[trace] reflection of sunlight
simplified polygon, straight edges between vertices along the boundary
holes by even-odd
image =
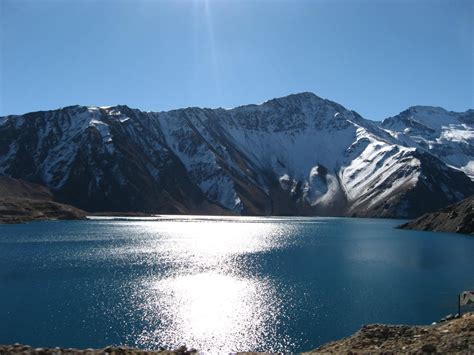
[[[175,297],[185,301],[184,306],[180,310],[180,317],[183,322],[183,328],[199,337],[217,335],[221,336],[226,333],[242,320],[241,317],[251,315],[251,305],[245,302],[245,296],[250,296],[250,293],[254,293],[255,289],[242,280],[236,280],[230,277],[218,274],[214,272],[210,272],[197,275],[188,275],[184,277],[171,280],[168,285],[162,285],[167,289],[174,289]]]
[[[285,235],[286,230],[277,223],[238,223],[227,221],[220,222],[216,221],[161,221],[159,222],[139,222],[145,237],[140,246],[140,252],[146,254],[152,254],[156,257],[171,261],[180,260],[188,263],[197,263],[202,266],[211,266],[231,258],[236,255],[255,253],[283,246],[284,242],[276,243],[277,240],[281,240]]]
[[[163,269],[156,274],[153,266],[147,277],[139,281],[134,298],[136,307],[141,310],[141,322],[144,326],[136,330],[134,337],[139,347],[154,348],[161,346],[176,348],[183,344],[204,351],[223,352],[253,349],[281,351],[292,347],[281,333],[282,321],[281,314],[282,290],[268,280],[249,275],[246,271],[253,259],[252,255],[288,246],[292,239],[292,227],[277,220],[261,220],[253,218],[206,218],[200,217],[174,218],[164,217],[158,221],[148,222],[139,221],[129,222],[136,243],[131,247],[135,250],[121,250],[126,255],[135,255],[142,261],[151,265],[162,265]],[[274,338],[280,330],[280,339]],[[272,350],[267,344],[275,344]]]
[[[275,336],[278,323],[277,319],[279,298],[274,295],[274,290],[265,280],[250,280],[212,271],[203,273],[179,276],[153,282],[149,285],[147,294],[142,305],[145,309],[148,324],[160,323],[153,329],[147,329],[139,336],[143,345],[153,345],[154,339],[159,339],[170,347],[186,344],[196,347],[203,351],[234,351],[247,349],[258,348],[263,338],[268,345],[270,339]]]
[[[253,252],[269,248],[273,244],[266,240],[267,236],[274,235],[278,228],[274,224],[266,223],[240,223],[218,222],[205,223],[199,222],[187,222],[178,224],[176,223],[165,225],[162,232],[172,238],[176,238],[176,241],[180,248],[185,244],[186,248],[191,250],[195,253],[218,256],[219,255],[228,255],[237,252]]]

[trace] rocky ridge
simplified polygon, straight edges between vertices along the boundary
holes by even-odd
[[[267,101],[260,105],[246,105],[227,110],[219,109],[186,108],[167,112],[145,112],[125,106],[103,107],[70,106],[61,109],[0,118],[0,174],[44,185],[52,191],[56,200],[93,212],[101,211],[187,214],[284,215],[310,215],[411,218],[458,201],[474,193],[474,184],[470,170],[474,160],[474,124],[471,111],[456,113],[437,108],[422,107],[412,108],[381,123],[370,121],[334,102],[323,99],[311,93],[301,93]]]

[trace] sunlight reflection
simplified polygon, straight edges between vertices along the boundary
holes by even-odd
[[[265,345],[260,342],[265,339],[266,344],[273,343],[268,339],[274,339],[277,333],[277,327],[281,321],[278,317],[280,304],[280,298],[275,295],[275,289],[265,280],[247,279],[212,271],[203,273],[173,277],[151,282],[148,286],[146,294],[142,304],[147,323],[155,326],[144,330],[139,336],[140,345],[151,346],[158,345],[157,341],[172,348],[184,344],[193,345],[203,351],[236,351],[246,349],[255,349]],[[282,339],[278,339],[274,344],[283,344]]]
[[[223,262],[229,263],[233,257],[251,253],[255,253],[285,246],[286,242],[282,241],[288,234],[288,227],[284,228],[278,223],[238,223],[226,221],[222,222],[216,221],[187,221],[173,222],[164,221],[160,222],[140,222],[140,231],[146,237],[140,247],[140,253],[151,254],[158,258],[167,259],[169,263],[178,260],[188,265],[193,264],[197,267],[208,267],[215,266]]]
[[[167,271],[159,275],[150,273],[148,277],[142,279],[134,297],[137,308],[141,309],[143,328],[138,329],[133,339],[138,339],[138,346],[151,348],[159,346],[175,348],[185,344],[206,352],[233,351],[252,349],[268,349],[268,344],[275,344],[275,351],[283,351],[291,347],[285,336],[280,336],[283,319],[281,287],[261,277],[248,275],[248,269],[252,259],[251,255],[287,246],[291,228],[277,221],[263,221],[253,218],[226,219],[198,218],[176,218],[172,220],[163,219],[156,222],[132,222],[138,240],[131,254],[140,255],[152,265],[158,262],[167,266]],[[280,330],[279,340],[275,338]]]

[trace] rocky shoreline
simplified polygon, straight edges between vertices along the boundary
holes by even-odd
[[[323,345],[308,353],[310,354],[345,353],[360,354],[374,353],[381,354],[406,353],[426,354],[427,353],[441,353],[474,354],[474,313],[468,313],[459,318],[452,316],[445,317],[441,323],[428,326],[389,325],[377,324],[366,325],[353,335],[343,339]]]
[[[46,187],[36,184],[4,176],[0,176],[0,224],[11,224],[24,223],[32,221],[51,220],[81,220],[86,218],[86,212],[74,207],[55,200],[52,192]]]
[[[13,224],[24,223],[33,221],[56,220],[82,220],[86,219],[86,213],[72,206],[67,205],[52,201],[39,200],[20,198],[0,198],[0,224]]]
[[[158,350],[147,350],[132,348],[124,346],[108,346],[102,349],[86,349],[64,348],[57,347],[55,348],[34,348],[28,345],[16,344],[11,345],[0,345],[0,355],[15,354],[44,355],[74,355],[78,354],[85,355],[149,355],[158,354],[165,355],[169,354],[178,355],[183,355],[196,354],[198,350],[192,349],[188,349],[184,346],[181,347],[175,350],[168,350],[164,349]]]
[[[467,313],[458,319],[452,316],[444,317],[441,323],[427,326],[390,325],[376,324],[366,325],[353,335],[343,339],[323,345],[305,354],[326,354],[330,353],[357,354],[430,353],[441,353],[474,354],[474,313]],[[172,354],[185,355],[199,353],[194,349],[189,349],[184,346],[174,350],[167,350],[162,348],[158,350],[145,350],[132,348],[124,346],[110,346],[100,349],[46,348],[33,348],[27,345],[16,344],[12,345],[0,345],[0,354],[63,355],[81,354],[88,355],[100,355],[104,354],[117,355],[135,355]],[[253,354],[251,351],[239,354]]]
[[[450,232],[455,233],[470,234],[474,234],[474,195],[457,203],[456,203],[434,212],[425,214],[414,220],[397,227],[403,229],[410,229],[428,231]]]

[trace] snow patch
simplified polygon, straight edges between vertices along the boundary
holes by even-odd
[[[112,137],[110,131],[109,125],[101,121],[92,118],[89,124],[89,127],[93,127],[98,130],[102,138],[102,139],[104,146],[108,152],[108,153],[113,154],[115,150],[115,149],[113,145]]]

